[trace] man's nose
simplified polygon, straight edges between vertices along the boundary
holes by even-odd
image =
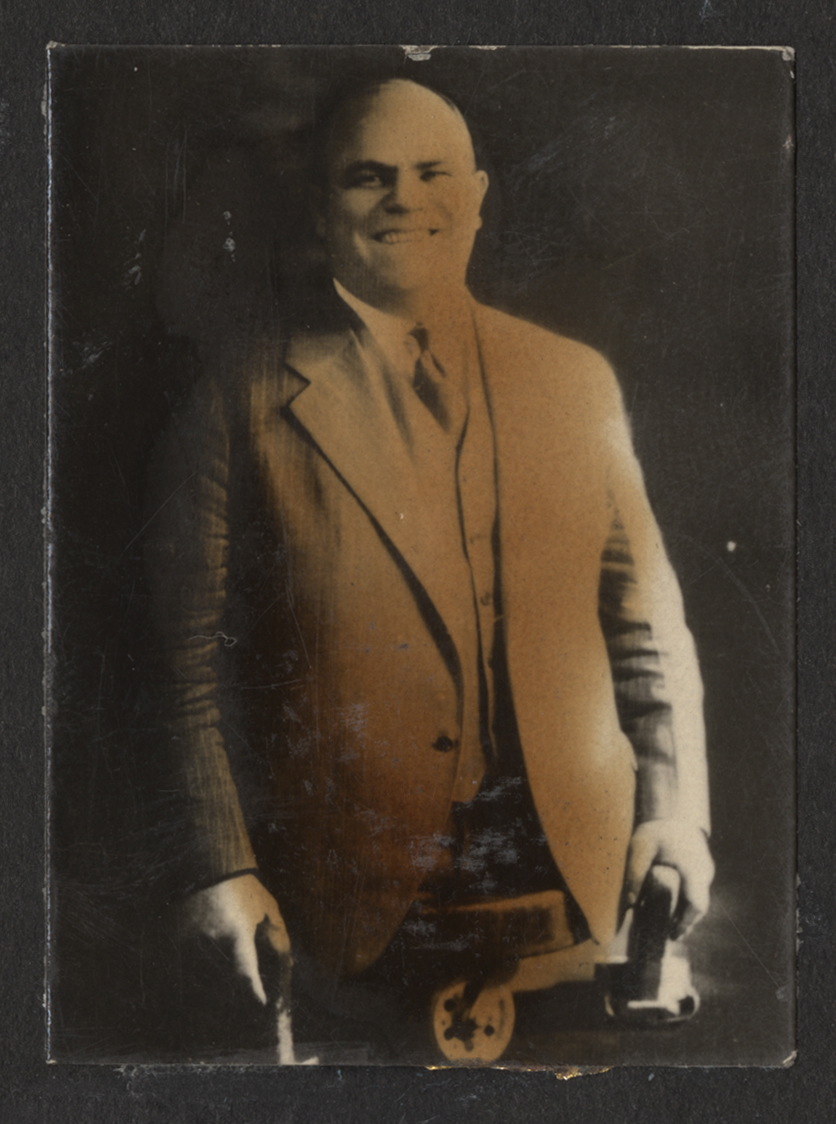
[[[391,190],[384,201],[387,211],[397,213],[411,212],[422,208],[424,201],[421,180],[416,176],[398,174],[394,179]]]

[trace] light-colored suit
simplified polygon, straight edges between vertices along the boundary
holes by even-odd
[[[190,814],[188,867],[197,886],[261,862],[296,944],[338,974],[354,974],[374,962],[390,940],[434,859],[449,816],[458,753],[445,751],[459,736],[461,675],[451,621],[461,611],[460,592],[445,578],[449,535],[427,508],[374,370],[374,349],[358,323],[294,336],[284,351],[262,350],[230,379],[207,377],[169,437],[149,551],[151,577],[171,676],[172,736]],[[627,847],[636,820],[676,817],[709,827],[699,673],[679,591],[646,497],[614,374],[592,349],[481,305],[473,305],[474,325],[495,442],[502,598],[510,686],[531,791],[555,860],[597,940],[607,943],[616,925]],[[223,702],[225,681],[238,676],[238,687]]]

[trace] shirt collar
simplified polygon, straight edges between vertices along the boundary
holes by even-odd
[[[398,366],[403,366],[406,353],[405,340],[409,333],[416,325],[412,321],[377,309],[363,301],[347,290],[335,277],[333,283],[339,296],[361,319],[386,357]]]
[[[407,337],[418,324],[413,320],[382,311],[366,303],[345,288],[337,279],[333,277],[333,284],[338,295],[362,320],[385,357],[398,370],[411,372],[416,356],[408,346]],[[466,320],[458,319],[455,331],[434,329],[430,331],[430,347],[433,352],[444,364],[446,369],[455,369],[460,371],[475,370],[478,362],[470,307],[466,303],[462,306],[466,315]]]

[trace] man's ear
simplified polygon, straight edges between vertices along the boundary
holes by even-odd
[[[489,184],[489,178],[487,172],[482,169],[477,169],[474,176],[479,186],[480,196],[480,203],[487,191]]]
[[[481,169],[477,169],[473,174],[473,179],[477,201],[476,210],[476,230],[480,229],[482,225],[482,220],[480,212],[482,203],[489,185],[489,178],[487,172]]]

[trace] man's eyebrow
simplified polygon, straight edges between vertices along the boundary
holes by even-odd
[[[395,167],[378,161],[370,160],[357,160],[347,165],[341,169],[339,174],[345,177],[349,177],[356,174],[369,171],[379,173],[391,173],[395,171]]]
[[[357,174],[370,171],[381,174],[393,174],[396,170],[396,166],[369,159],[353,161],[340,170],[340,175],[344,177],[350,177]],[[446,163],[445,159],[423,160],[413,166],[422,171],[431,169]]]

